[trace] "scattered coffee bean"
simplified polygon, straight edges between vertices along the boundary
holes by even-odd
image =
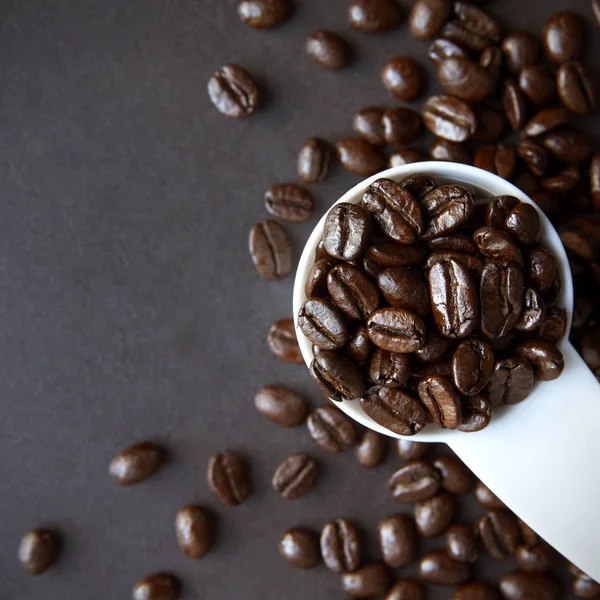
[[[146,480],[159,469],[163,461],[163,451],[157,446],[150,442],[141,442],[128,447],[117,454],[111,463],[109,468],[109,472],[113,479],[119,484],[123,486],[127,486],[137,484]]]
[[[502,501],[498,499],[496,495],[486,486],[482,482],[478,482],[475,486],[475,495],[478,502],[485,508],[489,510],[499,510],[506,509],[506,507]]]
[[[320,447],[329,452],[339,452],[353,446],[355,442],[356,435],[353,423],[340,411],[336,408],[332,406],[325,406],[316,409],[309,415],[307,423],[309,433],[311,437]]]
[[[516,354],[527,360],[533,365],[536,378],[545,381],[550,381],[555,379],[561,374],[564,367],[564,360],[561,351],[553,344],[545,340],[529,340],[520,344],[516,349]]]
[[[276,470],[272,479],[272,488],[285,499],[290,500],[295,499],[305,494],[313,487],[317,474],[317,467],[315,461],[309,456],[303,453],[297,453],[291,455],[282,462]]]
[[[411,371],[411,359],[409,354],[402,354],[386,351],[378,347],[374,352],[369,365],[369,374],[375,385],[387,387],[391,388],[404,386],[410,377]]]
[[[527,105],[525,96],[517,82],[510,78],[507,78],[504,83],[503,92],[503,104],[506,117],[509,123],[514,130],[519,130],[523,128],[527,121]]]
[[[407,148],[402,148],[397,150],[388,157],[388,167],[391,168],[408,164],[425,161],[427,157],[419,150]]]
[[[542,142],[545,148],[561,161],[574,165],[578,165],[586,162],[592,153],[592,146],[588,135],[581,131],[569,128],[560,128],[552,131],[544,136]]]
[[[513,73],[517,74],[527,67],[537,63],[540,52],[540,44],[538,40],[528,32],[522,31],[517,31],[506,36],[502,42],[501,47],[506,59],[506,65]]]
[[[560,593],[558,584],[552,579],[546,576],[532,573],[528,573],[521,571],[516,571],[500,577],[499,585],[502,595],[505,600],[525,600],[529,598],[534,598],[537,600],[558,600]]]
[[[337,259],[325,258],[315,262],[309,271],[305,284],[305,293],[308,298],[313,297],[322,297],[328,295],[327,284],[327,276],[332,268],[340,262]]]
[[[269,330],[267,337],[267,343],[272,353],[280,359],[299,364],[304,362],[297,340],[294,323],[292,319],[282,319],[275,322]]]
[[[430,446],[426,443],[422,442],[416,442],[406,439],[397,439],[395,442],[396,452],[403,460],[408,461],[419,460],[425,455]]]
[[[211,457],[209,462],[207,476],[209,487],[218,499],[226,506],[235,506],[240,504],[250,495],[250,485],[247,465],[243,458],[230,451],[226,450],[215,454]]]
[[[521,545],[516,548],[516,558],[519,566],[523,571],[542,574],[548,572],[552,569],[554,560],[554,551],[549,545],[542,540],[533,546]]]
[[[470,583],[455,591],[450,600],[500,600],[499,593],[490,585],[482,583]]]
[[[290,18],[292,11],[288,0],[241,0],[238,6],[238,13],[242,21],[253,28],[266,29],[278,26],[285,22]]]
[[[242,118],[251,115],[255,110],[259,102],[259,93],[256,85],[248,73],[238,66],[234,65],[226,65],[214,73],[208,84],[208,94],[214,106],[224,115],[231,118]]]
[[[572,112],[579,115],[586,115],[595,105],[595,95],[593,89],[591,80],[579,61],[571,60],[560,65],[557,72],[556,85],[561,102]]]
[[[398,515],[389,516],[381,520],[378,525],[378,539],[379,547],[383,561],[389,566],[393,568],[397,568],[407,566],[415,560],[417,555],[417,533],[414,521],[407,515],[402,514]]]
[[[461,562],[472,563],[476,561],[479,555],[478,548],[478,539],[473,527],[460,524],[456,524],[451,526],[446,532],[446,550],[449,556],[455,560]]]
[[[566,124],[570,119],[570,114],[564,107],[552,107],[540,110],[536,115],[534,115],[524,127],[521,133],[523,137],[537,137]]]
[[[479,535],[486,549],[494,558],[503,559],[515,554],[517,546],[519,545],[521,538],[520,529],[515,517],[505,511],[492,510],[486,515],[480,518],[477,524]]]
[[[133,600],[177,600],[180,596],[182,588],[181,582],[173,575],[166,573],[155,573],[145,577],[135,584],[133,591]]]
[[[501,137],[506,127],[506,119],[501,111],[485,106],[476,106],[474,108],[477,124],[475,133],[473,135],[473,140],[481,142],[489,142],[494,141]]]
[[[420,95],[423,85],[423,75],[420,67],[411,57],[394,57],[387,62],[384,66],[381,74],[383,82],[386,88],[398,99],[405,102],[412,102]]]
[[[384,600],[425,600],[425,593],[424,586],[419,581],[412,579],[402,579],[395,582],[386,595]]]
[[[600,594],[600,584],[586,576],[580,576],[573,580],[571,588],[574,595],[580,598],[597,598]]]
[[[265,207],[270,214],[285,221],[294,222],[304,222],[312,216],[314,203],[312,196],[308,190],[296,184],[285,183],[275,185],[270,188],[265,195]]]
[[[556,89],[553,77],[547,69],[541,65],[532,65],[527,67],[520,72],[518,80],[520,89],[535,107],[545,107],[552,103],[556,96]]]
[[[577,219],[559,227],[559,235],[564,246],[570,254],[585,260],[594,261],[598,256],[600,249],[599,239],[600,229],[600,223],[593,220],[588,221],[581,219]]]
[[[298,172],[301,179],[307,183],[314,183],[323,181],[327,176],[330,167],[331,159],[333,152],[328,142],[319,138],[314,137],[307,140],[303,145],[299,153],[298,160]]]
[[[435,460],[433,464],[441,475],[441,484],[444,489],[449,492],[456,495],[463,495],[469,493],[472,489],[474,484],[474,480],[472,475],[468,468],[461,461],[454,457],[447,455],[440,455]]]
[[[469,149],[463,144],[454,142],[450,142],[441,138],[436,138],[432,143],[429,150],[429,154],[432,159],[437,160],[455,162],[466,164],[472,164],[473,161]]]
[[[436,585],[453,586],[463,585],[469,581],[471,577],[471,568],[469,564],[457,561],[452,558],[443,550],[437,550],[423,555],[420,561],[419,570],[419,575],[422,580]]]
[[[310,366],[310,374],[328,399],[338,402],[360,398],[366,390],[366,384],[363,374],[352,361],[331,351],[321,351],[314,359]]]
[[[349,21],[351,26],[358,31],[365,33],[374,33],[386,31],[396,28],[401,22],[403,15],[400,5],[394,0],[352,0],[349,9]]]
[[[592,9],[597,22],[600,27],[600,0],[592,0]]]
[[[532,173],[537,176],[540,177],[545,174],[548,167],[549,156],[547,150],[540,145],[536,141],[529,139],[522,139],[517,148],[517,152],[521,159],[523,159]]]
[[[350,319],[367,319],[379,306],[380,300],[377,288],[361,270],[348,263],[343,263],[330,270],[327,276],[327,290],[334,304]]]
[[[401,107],[386,110],[382,116],[382,122],[384,139],[387,144],[399,144],[403,145],[412,143],[419,136],[421,128],[421,116],[415,111],[408,108]]]
[[[470,107],[465,103],[458,99],[451,96],[439,95],[433,95],[425,103],[422,109],[422,117],[426,128],[435,135],[449,141],[458,142],[463,142],[469,139],[476,131],[477,123],[475,115]]]
[[[463,401],[463,419],[458,429],[464,432],[474,432],[479,431],[488,426],[492,416],[493,406],[487,395],[483,394],[477,394],[472,396],[467,396]]]
[[[429,59],[437,66],[444,60],[451,57],[462,57],[466,58],[467,56],[466,52],[458,45],[448,40],[440,38],[433,41],[429,48],[428,55]]]
[[[290,273],[292,266],[292,253],[290,241],[284,228],[274,220],[264,220],[251,227],[249,238],[249,251],[254,264],[258,272],[266,279],[275,281],[283,279]]]
[[[414,512],[417,528],[423,537],[434,537],[443,534],[451,524],[454,518],[456,508],[456,504],[453,496],[445,493],[441,493],[429,499],[416,504]]]
[[[374,146],[362,139],[358,138],[345,138],[336,143],[336,149],[338,157],[343,167],[350,172],[363,177],[372,175],[384,169],[385,165],[385,159],[377,150]]]
[[[388,486],[395,500],[399,502],[412,503],[424,501],[434,496],[439,490],[441,482],[441,474],[434,466],[427,462],[423,461],[413,460],[396,471],[389,479]]]
[[[345,519],[339,518],[326,524],[321,533],[320,541],[321,555],[326,566],[334,573],[347,573],[357,570],[360,564],[360,546],[358,536],[351,522]]]
[[[515,170],[516,164],[516,152],[514,148],[510,146],[498,145],[487,145],[479,148],[475,154],[473,163],[476,167],[484,169],[505,179],[510,180]]]
[[[411,10],[408,21],[411,34],[417,39],[426,40],[434,38],[440,31],[451,15],[451,4],[450,0],[418,0],[414,4]]]
[[[452,57],[444,60],[439,64],[437,73],[438,79],[446,91],[450,94],[460,99],[472,102],[477,102],[481,101],[491,94],[494,88],[494,81],[487,71],[476,63],[467,58],[457,57]]]
[[[380,465],[385,458],[388,448],[387,437],[372,430],[366,430],[363,435],[356,449],[356,456],[359,463],[366,468],[374,468]]]
[[[303,305],[300,311],[298,321],[300,328],[305,336],[311,341],[322,349],[327,350],[334,350],[344,345],[348,342],[350,335],[349,331],[341,311],[328,301],[321,298],[309,298]]]
[[[18,550],[18,558],[24,569],[33,575],[40,575],[49,569],[57,560],[60,548],[60,540],[58,536],[55,532],[44,529],[34,529],[27,532],[21,540]]]
[[[371,144],[377,146],[384,146],[386,142],[384,135],[384,130],[382,122],[382,118],[385,111],[381,108],[377,107],[366,107],[355,114],[353,121],[353,128],[359,137]]]
[[[176,515],[175,526],[177,540],[181,550],[185,556],[194,559],[200,559],[211,549],[213,542],[213,531],[211,525],[211,520],[206,510],[196,505],[188,505],[181,508]]]
[[[466,2],[456,1],[454,5],[453,19],[448,22],[443,28],[440,36],[447,39],[474,52],[480,52],[486,49],[487,47],[496,45],[500,38],[500,29],[497,23],[483,11],[472,4]]]
[[[549,59],[553,62],[559,64],[571,59],[577,58],[580,54],[582,49],[584,33],[582,19],[576,14],[569,11],[565,11],[554,14],[548,18],[543,27],[543,41],[544,49]]]
[[[338,70],[344,68],[348,63],[349,54],[348,49],[344,41],[338,36],[332,32],[321,30],[313,33],[309,36],[306,42],[306,51],[308,55],[320,65],[325,68],[333,70]]]
[[[534,380],[534,374],[532,365],[525,358],[513,357],[506,359],[502,359],[496,363],[488,388],[490,401],[495,405],[510,404],[515,404],[520,402],[528,396],[533,386]]]
[[[390,584],[390,579],[388,571],[385,565],[381,563],[374,563],[365,565],[350,573],[346,573],[341,576],[341,581],[342,589],[346,594],[352,598],[369,598],[384,595],[388,589]]]
[[[318,535],[310,529],[302,527],[295,527],[285,531],[279,543],[279,552],[286,562],[295,568],[304,569],[311,569],[318,565],[321,560]]]

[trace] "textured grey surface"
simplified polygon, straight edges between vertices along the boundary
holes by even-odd
[[[298,1],[296,16],[280,29],[264,32],[249,29],[237,19],[235,0],[5,0],[0,6],[0,522],[0,596],[4,600],[91,600],[127,598],[136,579],[155,570],[173,570],[186,584],[184,598],[285,600],[341,598],[338,579],[322,566],[310,573],[295,571],[277,556],[277,540],[285,527],[301,524],[320,528],[328,519],[343,515],[356,521],[365,537],[366,557],[377,558],[374,528],[380,518],[401,509],[386,492],[386,479],[400,461],[394,454],[377,471],[364,471],[351,454],[328,456],[313,444],[303,427],[286,431],[265,420],[253,407],[253,392],[264,383],[284,383],[304,393],[316,406],[322,401],[303,367],[281,363],[266,350],[265,335],[273,320],[291,315],[292,279],[268,284],[255,273],[247,253],[247,231],[265,214],[261,197],[274,182],[296,180],[296,150],[310,134],[334,140],[351,132],[352,113],[368,104],[396,105],[379,80],[379,68],[393,54],[412,54],[426,66],[426,44],[412,40],[406,27],[384,35],[366,36],[350,31],[346,23],[346,0]],[[206,95],[206,82],[214,70],[228,61],[243,65],[265,88],[265,106],[247,121],[233,122],[216,113]],[[221,508],[206,487],[205,468],[210,453],[225,448],[241,451],[251,462],[255,493],[236,509]],[[164,442],[171,454],[170,464],[148,482],[130,489],[119,489],[106,474],[113,454],[133,441],[149,438]],[[193,563],[178,552],[172,524],[178,507],[191,501],[207,505],[218,515],[218,547],[204,559]],[[561,8],[574,7],[588,18],[588,57],[600,53],[599,36],[587,0],[491,2],[490,10],[505,25],[539,32],[546,13]],[[58,566],[40,578],[27,577],[15,560],[20,535],[33,526],[55,526],[65,535],[65,549]],[[314,491],[296,502],[283,502],[270,488],[271,473],[285,456],[303,449],[320,460],[321,476]],[[317,27],[339,31],[356,49],[353,66],[336,74],[317,67],[303,53],[304,38]],[[319,213],[358,179],[336,168],[328,182],[313,187]],[[287,226],[297,256],[318,215],[309,224]],[[489,560],[477,571],[483,580],[515,566]],[[460,516],[470,521],[480,511],[467,501]],[[449,598],[449,590],[432,591],[430,598]]]

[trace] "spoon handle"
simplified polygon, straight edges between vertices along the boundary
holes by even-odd
[[[600,385],[571,344],[566,342],[561,345],[565,361],[565,369],[557,380],[540,384],[539,389],[531,398],[500,415],[494,425],[478,433],[448,438],[451,448],[482,481],[518,516],[550,544],[594,579],[600,580]]]

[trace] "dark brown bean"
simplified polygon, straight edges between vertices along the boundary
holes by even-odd
[[[321,532],[320,543],[321,553],[325,564],[333,573],[346,573],[354,571],[360,566],[360,546],[358,536],[353,525],[346,519],[338,518],[326,524]]]
[[[423,275],[420,271],[406,267],[391,267],[380,273],[377,279],[377,285],[391,306],[397,308],[402,308],[418,314],[423,317],[430,312],[430,302],[428,289],[426,281]]]
[[[493,45],[485,49],[481,54],[478,63],[480,67],[484,69],[490,78],[494,86],[497,84],[502,73],[504,58],[501,50]]]
[[[226,450],[215,454],[210,458],[207,475],[209,487],[218,499],[226,506],[235,506],[240,504],[250,495],[250,485],[247,465],[243,458],[230,451]]]
[[[513,73],[518,74],[525,68],[529,66],[537,63],[541,48],[539,42],[534,36],[527,32],[523,31],[517,31],[506,36],[502,42],[501,47],[506,59],[506,65]]]
[[[520,88],[533,105],[540,107],[545,107],[552,103],[556,95],[556,89],[553,77],[549,71],[542,65],[532,65],[525,68],[520,72],[518,80]]]
[[[109,468],[109,472],[113,479],[119,484],[123,486],[129,486],[145,481],[159,469],[163,461],[163,450],[151,442],[140,442],[128,447],[117,454],[111,463]]]
[[[348,261],[356,260],[365,251],[367,240],[371,230],[371,220],[369,215],[362,206],[348,203],[340,203],[333,206],[327,215],[324,226],[323,237],[325,249],[333,257]]]
[[[321,30],[313,33],[309,36],[306,42],[306,51],[308,55],[320,65],[325,68],[333,70],[338,70],[344,68],[348,63],[349,54],[348,49],[344,41],[339,36],[329,31]]]
[[[518,84],[511,78],[507,78],[504,84],[503,93],[503,104],[506,117],[511,126],[515,130],[519,130],[525,126],[527,118],[527,111],[526,98]]]
[[[440,427],[447,429],[456,429],[462,421],[462,408],[460,396],[450,381],[444,377],[440,376],[432,375],[420,381],[418,385],[418,391],[421,401],[424,405],[435,423]]]
[[[379,547],[383,561],[389,566],[393,568],[397,568],[406,566],[413,562],[417,555],[417,532],[413,519],[407,515],[402,514],[389,516],[381,520],[378,525],[378,539]]]
[[[504,224],[506,230],[521,246],[531,246],[536,243],[540,230],[540,219],[537,210],[531,205],[527,203],[520,203],[512,209],[508,215]]]
[[[384,600],[425,600],[425,591],[423,585],[415,579],[402,579],[395,582],[386,595]]]
[[[562,242],[569,253],[582,259],[592,261],[596,260],[600,250],[600,223],[592,219],[576,219],[560,227],[558,231]]]
[[[501,510],[506,509],[505,505],[486,485],[479,481],[475,486],[475,496],[478,502],[485,508],[489,510]]]
[[[45,529],[32,529],[25,534],[20,542],[18,550],[18,559],[24,569],[33,575],[40,575],[49,569],[57,560],[60,548],[60,538],[55,532]]]
[[[427,160],[426,155],[419,150],[407,148],[401,148],[391,154],[388,159],[388,167],[391,168],[398,166],[420,162]]]
[[[490,401],[495,405],[510,404],[515,404],[520,402],[528,396],[533,386],[534,380],[533,367],[527,360],[517,357],[514,357],[498,361],[495,366],[488,388]]]
[[[514,172],[516,165],[516,152],[514,148],[510,146],[505,146],[500,144],[496,146],[490,145],[481,147],[476,151],[473,163],[476,167],[486,170],[503,178],[510,180]]]
[[[422,580],[436,585],[453,586],[463,585],[469,581],[471,577],[471,569],[470,564],[459,562],[448,556],[445,550],[437,550],[429,553],[422,556],[419,567],[419,575]]]
[[[365,107],[355,114],[353,121],[353,129],[361,138],[373,145],[378,146],[384,146],[386,143],[382,121],[382,117],[385,112],[383,108],[375,107]]]
[[[598,598],[600,594],[600,584],[588,577],[581,576],[574,579],[571,586],[572,593],[577,597],[582,598]]]
[[[416,314],[408,310],[397,308],[383,308],[374,312],[367,321],[368,332],[372,342],[377,346],[391,352],[410,353],[415,351],[422,346],[425,340],[426,328],[421,318]]]
[[[534,286],[543,293],[546,293],[551,287],[558,273],[558,268],[555,257],[543,246],[536,246],[530,252],[527,260],[526,271],[527,275]],[[565,242],[561,236],[561,241]]]
[[[546,313],[546,318],[542,324],[538,336],[542,339],[555,343],[561,340],[564,336],[566,332],[567,320],[566,310],[564,308],[555,306],[550,306]]]
[[[435,329],[430,329],[427,333],[426,339],[424,345],[419,349],[415,353],[420,360],[427,362],[439,362],[453,348],[454,344],[452,340],[442,335]]]
[[[427,412],[420,401],[400,389],[375,386],[368,391],[366,395],[361,398],[361,406],[364,412],[376,422],[391,431],[400,435],[413,435],[419,432],[428,422]]]
[[[519,205],[520,201],[516,197],[508,195],[502,195],[496,197],[490,202],[488,204],[485,211],[485,221],[487,226],[499,229],[503,228],[507,217],[514,208]]]
[[[473,102],[477,102],[481,101],[491,94],[494,88],[494,82],[486,70],[474,62],[467,58],[457,57],[452,57],[444,60],[439,64],[437,73],[438,79],[443,87],[448,93],[461,99]]]
[[[270,214],[280,219],[291,222],[304,222],[312,216],[313,212],[314,201],[310,192],[306,189],[296,184],[287,183],[273,185],[265,194],[265,207]]]
[[[492,416],[493,406],[486,394],[476,394],[478,395],[468,396],[463,400],[463,419],[458,429],[464,432],[474,432],[479,431],[488,426]]]
[[[496,141],[503,133],[506,126],[506,120],[503,114],[498,110],[485,106],[476,106],[474,108],[477,125],[475,133],[473,135],[473,140],[481,142],[487,142]]]
[[[328,142],[319,138],[314,137],[308,139],[303,145],[299,153],[298,160],[298,172],[301,179],[307,183],[314,183],[323,181],[327,176],[330,167],[331,159],[333,152]]]
[[[176,515],[175,524],[176,537],[180,548],[184,555],[193,559],[200,559],[210,550],[213,544],[214,535],[210,517],[207,511],[200,507],[195,505],[188,505],[181,508]]]
[[[457,561],[465,563],[471,563],[476,561],[478,557],[478,540],[475,532],[472,526],[457,524],[451,526],[446,532],[446,550],[449,556]]]
[[[535,288],[527,287],[524,293],[524,298],[523,311],[519,320],[515,325],[516,330],[526,332],[532,332],[539,328],[545,320],[545,303],[540,293]]]
[[[559,587],[555,581],[547,576],[520,571],[516,571],[500,577],[499,585],[502,595],[505,600],[527,600],[530,598],[538,600],[558,600],[560,593]]]
[[[556,85],[561,102],[572,112],[579,115],[586,115],[595,105],[595,95],[591,80],[579,61],[572,60],[561,64],[557,72]]]
[[[480,518],[477,523],[477,528],[481,539],[486,549],[494,558],[503,559],[515,554],[517,547],[521,540],[521,534],[520,529],[515,517],[507,511],[492,510]]]
[[[324,297],[328,295],[327,284],[327,277],[330,270],[340,262],[336,259],[328,258],[322,258],[324,259],[317,260],[311,267],[307,276],[305,284],[305,293],[307,297]]]
[[[361,366],[368,363],[371,355],[372,348],[372,344],[368,335],[368,331],[365,325],[360,324],[354,332],[348,344],[348,355],[350,359]]]
[[[319,298],[309,298],[303,305],[299,313],[298,322],[302,331],[307,338],[322,349],[327,350],[334,350],[344,345],[348,342],[350,335],[348,328],[342,314],[336,307],[326,300]]]
[[[408,21],[411,34],[417,39],[428,40],[436,36],[447,21],[451,14],[451,4],[450,0],[417,0],[414,5],[410,13]]]
[[[390,579],[388,571],[385,565],[381,563],[366,564],[351,573],[346,573],[341,576],[341,581],[342,589],[346,594],[352,598],[369,598],[385,594],[390,584]]]
[[[310,366],[310,374],[328,399],[338,402],[360,398],[366,389],[366,384],[361,370],[351,360],[333,352],[322,350],[313,360]]]
[[[356,435],[353,423],[338,409],[332,406],[326,406],[315,409],[309,416],[307,423],[309,433],[311,437],[320,447],[329,452],[339,452],[353,446],[355,442]]]
[[[385,110],[382,116],[383,135],[386,143],[403,145],[411,143],[418,138],[421,130],[421,118],[418,112],[408,108],[401,107]]]
[[[230,118],[243,118],[252,114],[258,106],[259,100],[259,93],[256,85],[248,73],[238,66],[234,65],[225,65],[213,74],[208,84],[208,94],[213,104],[219,112]]]
[[[542,38],[545,51],[549,59],[553,62],[559,64],[571,59],[576,58],[580,55],[582,49],[584,36],[582,19],[576,14],[570,11],[566,11],[553,14],[546,21],[544,25]]]
[[[274,220],[264,220],[251,227],[249,238],[249,251],[254,264],[258,272],[266,279],[275,281],[283,279],[290,273],[292,266],[292,251],[290,242],[284,228]]]
[[[553,344],[545,340],[529,340],[520,344],[516,349],[516,354],[527,360],[533,365],[536,378],[545,381],[550,381],[556,379],[562,372],[564,368],[564,359],[560,350]]]
[[[427,252],[427,248],[424,244],[404,245],[392,242],[385,242],[370,246],[367,250],[367,257],[380,265],[389,266],[408,266],[417,264],[425,259]]]
[[[254,401],[256,407],[259,412],[276,423],[284,427],[294,427],[299,425],[305,421],[308,413],[308,407],[306,401],[296,393],[282,386],[270,385],[261,388],[255,396]]]
[[[381,74],[383,82],[386,88],[398,99],[405,102],[412,102],[420,95],[423,85],[423,76],[421,68],[415,60],[409,57],[403,56],[397,56],[390,59],[383,67]]]
[[[492,374],[494,366],[494,353],[491,346],[487,342],[474,337],[472,337],[467,340],[462,341],[455,350],[452,361],[453,381],[458,390],[466,395],[473,395],[479,393],[487,384]]]
[[[297,453],[291,455],[280,464],[273,475],[272,482],[273,489],[285,499],[292,500],[304,495],[313,487],[317,474],[317,466],[314,460],[309,456],[303,453]]]
[[[472,215],[474,204],[472,194],[465,188],[458,185],[444,185],[431,190],[422,200],[422,205],[425,213],[429,217],[429,221],[421,237],[425,240],[429,240],[451,232],[467,222]]]
[[[145,577],[136,583],[134,587],[132,596],[133,600],[177,600],[180,596],[182,588],[181,582],[174,576],[168,573],[155,573]]]
[[[529,120],[521,132],[523,137],[537,137],[566,124],[570,119],[570,113],[563,107],[549,107],[541,110]]]
[[[493,46],[497,44],[500,38],[500,29],[497,23],[483,11],[477,7],[467,2],[457,1],[454,5],[453,19],[444,26],[441,32],[441,37],[448,39],[475,52],[480,52],[484,50],[489,46]]]
[[[517,153],[525,162],[532,173],[537,176],[543,176],[548,168],[548,162],[549,156],[547,151],[540,145],[537,142],[530,139],[522,139],[517,148]]]
[[[578,165],[586,162],[593,152],[591,142],[589,136],[585,133],[576,129],[566,128],[560,128],[552,131],[545,135],[542,140],[544,147],[552,153],[558,159],[569,164]]]
[[[374,351],[369,368],[369,375],[375,385],[393,388],[402,386],[408,381],[411,371],[411,358],[409,354],[399,354],[378,348]]]
[[[481,583],[470,583],[455,591],[450,600],[500,600],[500,596],[496,589],[487,584]]]
[[[279,26],[290,18],[292,11],[288,0],[241,0],[238,5],[238,14],[243,22],[252,27],[260,29],[266,29]]]
[[[519,566],[523,571],[542,574],[548,572],[552,569],[554,560],[554,550],[541,539],[536,545],[532,546],[522,545],[517,547],[516,552],[516,558]]]
[[[395,442],[396,452],[405,461],[419,460],[425,455],[430,446],[428,443],[422,442],[417,442],[406,439],[397,439]]]
[[[482,254],[489,259],[497,261],[503,264],[515,263],[523,268],[524,263],[522,255],[517,245],[510,236],[505,231],[487,226],[478,229],[473,235],[473,239]]]
[[[345,138],[336,143],[336,149],[339,160],[343,167],[350,172],[364,177],[372,175],[384,169],[385,167],[385,159],[373,145],[360,138]]]
[[[312,530],[304,527],[296,527],[287,530],[283,535],[279,543],[279,552],[286,562],[295,568],[304,569],[311,569],[318,565],[321,560],[318,535]]]
[[[387,437],[380,434],[372,430],[366,430],[363,435],[356,449],[356,456],[359,463],[366,468],[374,468],[380,465],[384,460],[388,450],[388,444]]]
[[[441,472],[428,462],[415,460],[405,465],[393,473],[388,482],[388,486],[395,500],[399,502],[414,503],[426,500],[434,496],[439,490],[441,482]]]
[[[429,149],[429,154],[432,159],[437,160],[455,162],[466,164],[472,164],[472,157],[470,152],[464,144],[454,142],[450,142],[441,138],[435,138]]]
[[[327,289],[334,304],[347,316],[352,319],[366,319],[379,307],[379,295],[377,288],[361,270],[348,263],[343,263],[330,270],[327,276]]]
[[[452,57],[467,57],[466,53],[460,46],[449,40],[440,38],[433,41],[428,50],[428,57],[437,67],[444,59]]]
[[[297,340],[294,323],[292,319],[282,319],[275,322],[269,330],[267,337],[267,343],[272,353],[281,359],[301,365],[304,361]]]
[[[423,121],[426,127],[431,133],[449,141],[459,142],[463,142],[469,139],[476,131],[477,123],[475,115],[470,107],[462,101],[451,96],[441,95],[434,95],[427,100],[422,109],[422,115]]]
[[[447,491],[457,495],[463,495],[468,493],[472,490],[474,483],[473,475],[463,462],[453,456],[445,455],[439,455],[434,462],[434,467],[438,470],[442,477],[441,482],[442,487]]]

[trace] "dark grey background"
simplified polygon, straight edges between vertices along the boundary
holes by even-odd
[[[185,598],[286,600],[342,598],[337,577],[321,567],[310,573],[296,571],[279,559],[276,543],[285,527],[302,524],[320,528],[328,519],[346,515],[361,527],[370,559],[376,558],[374,528],[381,516],[400,510],[386,490],[387,477],[401,462],[392,454],[381,468],[368,472],[357,464],[352,453],[328,456],[313,444],[303,427],[286,431],[265,420],[253,408],[253,393],[264,383],[283,383],[301,391],[317,405],[322,401],[303,366],[280,363],[265,347],[265,334],[274,319],[291,316],[292,276],[280,283],[267,283],[255,273],[246,250],[249,226],[265,216],[262,196],[271,183],[296,180],[296,154],[304,138],[315,134],[333,140],[351,133],[352,113],[367,104],[396,104],[380,83],[379,69],[391,55],[412,54],[427,67],[426,45],[411,38],[406,27],[388,34],[367,36],[349,30],[346,20],[347,0],[298,1],[296,16],[281,28],[267,32],[251,30],[237,19],[236,0],[4,0],[0,9],[0,597],[4,600],[127,598],[136,579],[156,570],[172,570],[185,581]],[[230,121],[216,112],[207,98],[206,83],[212,72],[227,61],[242,65],[264,85],[265,105],[247,121]],[[235,510],[221,507],[207,489],[205,469],[210,454],[226,447],[242,452],[251,462],[255,493]],[[134,441],[151,438],[163,442],[171,453],[171,463],[148,482],[130,489],[119,489],[107,475],[107,465],[118,450]],[[574,7],[588,19],[588,56],[600,55],[599,35],[587,0],[509,0],[490,3],[490,11],[507,27],[539,30],[549,11]],[[211,507],[218,517],[218,547],[203,560],[195,563],[181,556],[172,530],[178,507],[192,501]],[[30,578],[19,566],[14,555],[21,535],[33,526],[56,526],[66,538],[60,564],[40,578]],[[283,502],[270,488],[270,475],[284,456],[303,449],[320,458],[321,476],[315,490],[297,502]],[[341,72],[327,72],[309,61],[302,50],[305,37],[319,27],[340,32],[355,48],[354,65]],[[358,179],[337,169],[327,182],[314,187],[318,214],[307,224],[287,226],[297,256],[319,214]],[[515,567],[490,560],[477,573],[483,579]],[[467,501],[460,516],[472,520],[479,509]],[[438,589],[430,598],[448,598],[451,592]]]

